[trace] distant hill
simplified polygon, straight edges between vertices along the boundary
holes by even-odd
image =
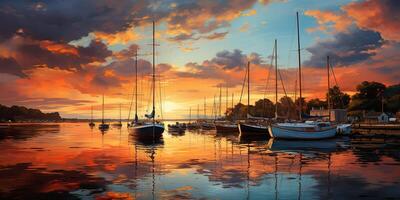
[[[33,121],[31,122],[46,121],[57,121],[62,120],[62,119],[58,112],[48,113],[44,113],[38,109],[35,109],[27,108],[23,106],[14,106],[8,107],[0,104],[0,122],[7,122],[9,121],[18,122]]]

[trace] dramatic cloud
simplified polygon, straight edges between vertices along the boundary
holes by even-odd
[[[115,33],[125,29],[133,19],[132,10],[135,6],[140,7],[142,3],[125,0],[118,1],[118,3],[111,3],[106,0],[91,0],[87,1],[73,0],[66,1],[58,0],[45,0],[40,2],[34,1],[21,1],[5,0],[0,2],[0,26],[3,27],[0,31],[0,39],[8,39],[18,32],[24,33],[37,40],[68,41],[79,39],[91,32],[97,31],[107,33]]]
[[[244,70],[247,66],[248,61],[259,70],[259,69],[266,68],[259,54],[255,53],[252,53],[248,55],[243,54],[241,50],[236,49],[232,51],[225,50],[217,53],[215,57],[209,60],[205,60],[200,64],[194,62],[190,62],[185,65],[185,71],[177,71],[176,75],[180,77],[190,78],[207,79],[213,79],[220,80],[224,82],[230,86],[234,86],[240,84],[243,78],[244,74],[243,75]]]
[[[67,42],[79,39],[93,32],[96,38],[105,40],[108,44],[125,43],[130,40],[140,38],[132,27],[148,24],[153,20],[160,22],[164,21],[167,22],[167,32],[170,36],[175,37],[184,34],[188,35],[195,34],[205,34],[210,33],[218,29],[229,27],[232,20],[242,16],[250,16],[256,14],[256,10],[249,10],[258,0],[238,1],[232,1],[228,0],[214,1],[209,0],[203,1],[195,1],[191,0],[187,1],[141,1],[121,0],[116,3],[111,3],[107,0],[90,0],[86,1],[76,0],[63,1],[61,0],[27,1],[21,2],[10,0],[5,0],[0,2],[0,26],[3,27],[0,31],[0,40],[8,39],[17,33],[21,34],[25,34],[36,40],[41,40],[62,41]],[[269,1],[259,1],[263,4],[267,4]]]
[[[400,1],[396,0],[367,0],[365,1],[361,1],[353,2],[348,5],[344,6],[343,10],[347,13],[347,15],[354,19],[357,26],[379,32],[385,39],[390,40],[400,40],[400,34],[399,30],[400,24]]]
[[[110,56],[112,53],[108,50],[106,45],[99,41],[93,41],[86,47],[76,47],[71,45],[59,43],[55,43],[48,41],[39,42],[19,37],[15,37],[10,41],[0,44],[0,49],[8,52],[12,57],[0,59],[0,72],[9,73],[22,77],[26,76],[25,70],[30,70],[39,67],[58,68],[68,70],[81,70],[84,65],[94,62],[104,62],[106,57]]]
[[[120,51],[114,53],[114,57],[117,59],[122,59],[131,58],[135,57],[135,55],[140,53],[139,50],[139,46],[137,44],[133,44],[131,45],[126,49],[124,49]]]
[[[384,43],[383,39],[378,32],[367,30],[362,30],[358,28],[353,28],[346,32],[341,32],[334,35],[334,38],[320,41],[315,44],[307,49],[311,54],[311,58],[303,63],[307,66],[320,67],[326,66],[326,56],[330,56],[332,58],[332,62],[336,65],[343,66],[348,66],[368,59],[375,54],[375,50],[379,49],[382,45]]]
[[[313,32],[319,30],[317,31],[332,32],[343,32],[347,30],[347,28],[354,22],[348,16],[343,13],[336,13],[332,11],[331,11],[310,10],[305,12],[305,15],[311,16],[315,18],[316,19],[319,26],[313,28],[309,28],[308,31]]]
[[[15,75],[21,77],[26,77],[26,75],[22,72],[22,68],[17,62],[14,58],[12,58],[0,57],[0,73],[5,73]]]
[[[250,16],[256,14],[256,10],[245,11],[250,9],[257,2],[256,0],[238,1],[220,0],[222,1],[183,1],[176,4],[172,9],[170,13],[166,18],[167,24],[167,33],[176,36],[183,34],[187,36],[194,34],[198,34],[202,35],[216,31],[218,29],[229,27],[231,21],[241,16]],[[208,39],[216,39],[209,35],[204,37]],[[259,1],[259,2],[267,5],[268,1]],[[184,39],[192,39],[192,37],[185,37]],[[221,37],[222,33],[220,32],[219,36]],[[168,6],[164,6],[165,9]]]
[[[359,1],[353,2],[341,7],[341,10],[336,12],[332,11],[310,10],[305,12],[305,14],[316,18],[317,22],[319,26],[308,30],[312,31],[319,30],[321,31],[336,32],[344,32],[354,24],[360,28],[374,31],[380,33],[385,40],[400,40],[400,34],[398,30],[400,26],[400,2],[396,0],[366,0],[364,1]]]
[[[211,59],[211,63],[219,66],[225,69],[241,69],[246,67],[247,66],[247,62],[249,61],[254,64],[261,64],[262,62],[260,55],[256,53],[253,53],[247,56],[247,55],[242,54],[242,51],[236,49],[231,52],[226,50],[217,53],[215,58]]]

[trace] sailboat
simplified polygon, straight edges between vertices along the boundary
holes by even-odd
[[[221,122],[216,122],[215,125],[216,131],[219,133],[236,133],[240,130],[238,130],[238,125],[233,122],[229,121],[223,121]]]
[[[136,123],[138,122],[137,111],[137,106],[136,108],[135,119],[134,123],[130,126],[132,132],[138,136],[145,139],[149,139],[152,138],[153,140],[158,138],[162,136],[162,134],[164,131],[164,124],[160,123],[161,122],[156,121],[155,116],[156,118],[155,107],[155,84],[156,86],[155,79],[156,74],[155,65],[155,23],[153,20],[153,42],[152,46],[153,48],[153,52],[152,57],[153,55],[152,78],[152,112],[149,114],[144,115],[151,121],[149,121],[141,123]]]
[[[190,130],[198,129],[199,127],[199,126],[196,122],[192,122],[191,117],[191,106],[189,109],[189,121],[187,125],[185,126]]]
[[[95,125],[95,123],[93,121],[93,106],[91,106],[91,119],[89,125],[92,129]]]
[[[133,97],[134,96],[135,96],[135,114],[134,118],[132,122],[129,122],[130,116],[131,106],[130,106],[128,118],[128,123],[127,125],[128,127],[138,125],[139,123],[138,112],[138,97],[137,99],[138,93],[138,59],[138,53],[136,48],[135,57],[135,83],[134,94],[132,97],[132,100],[130,105],[132,105]]]
[[[217,121],[215,122],[215,126],[217,133],[238,133],[238,126],[233,120],[231,121],[227,120],[228,101],[228,87],[226,87],[226,105],[225,120],[221,121]],[[233,98],[232,101],[233,103]],[[233,105],[232,108],[233,110]]]
[[[203,130],[211,130],[215,128],[214,123],[210,122],[209,118],[208,120],[206,109],[207,110],[206,98],[204,98],[204,111],[203,109],[204,115],[204,119],[200,121],[199,122],[199,127]]]
[[[248,89],[247,87],[248,92],[247,103],[247,118],[248,120],[246,122],[242,122],[238,124],[238,128],[240,133],[240,136],[268,136],[267,131],[268,133],[268,127],[262,124],[257,123],[257,121],[250,121],[252,116],[250,114],[250,62],[248,62],[247,71],[248,76],[247,77],[247,82]]]
[[[306,140],[311,139],[322,139],[331,138],[335,136],[337,127],[329,122],[310,121],[312,122],[298,123],[281,123],[273,124],[269,126],[269,133],[272,138],[291,139],[298,139],[302,140],[302,139]],[[302,121],[302,108],[301,101],[302,97],[301,74],[301,68],[300,47],[299,24],[298,12],[296,14],[297,23],[298,45],[298,49],[299,81],[300,94],[299,109],[299,117]],[[328,90],[328,98],[329,96],[329,88]],[[329,70],[328,72],[328,78],[329,76]],[[328,88],[329,86],[329,80],[328,82]],[[328,110],[330,107],[328,104]]]
[[[119,107],[120,108],[119,113],[119,122],[114,124],[113,125],[113,126],[118,127],[122,127],[122,123],[121,112],[121,103]]]
[[[102,100],[102,121],[100,125],[99,124],[99,128],[101,131],[105,131],[109,129],[109,124],[106,124],[104,118],[104,95],[103,93]]]
[[[351,133],[352,129],[351,124],[347,123],[341,123],[337,125],[337,134],[340,135],[349,135]],[[327,61],[328,79],[328,93],[330,88],[329,81],[329,75],[330,71],[328,70],[332,70],[332,74],[334,72],[332,66],[330,64],[329,56],[327,56]],[[328,97],[328,106],[329,112],[327,113],[330,113],[330,103],[329,104],[330,99]],[[329,120],[330,118],[330,114],[329,115]],[[336,79],[335,80],[336,82]]]

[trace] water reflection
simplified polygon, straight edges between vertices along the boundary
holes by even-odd
[[[41,134],[52,133],[57,133],[61,130],[58,124],[18,124],[12,125],[4,124],[0,125],[0,140],[10,139],[15,140],[24,140],[37,136]]]
[[[64,199],[85,198],[114,199],[118,198],[129,199],[259,199],[353,199],[363,198],[368,199],[400,198],[398,187],[400,174],[399,140],[395,139],[363,139],[339,138],[323,141],[309,141],[305,142],[265,139],[266,138],[241,138],[235,133],[216,134],[215,130],[203,131],[199,130],[187,131],[180,136],[165,132],[161,138],[153,140],[144,140],[129,132],[126,127],[120,128],[112,127],[103,134],[97,129],[90,129],[86,123],[78,124],[66,124],[27,126],[1,127],[0,153],[0,199],[24,199],[28,198],[41,199]]]

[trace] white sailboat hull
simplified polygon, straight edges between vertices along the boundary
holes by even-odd
[[[286,127],[281,127],[276,125],[273,125],[269,126],[269,133],[272,138],[285,139],[292,139],[309,140],[313,140],[331,138],[336,136],[336,126],[329,127],[325,128],[320,129],[322,130],[303,130],[294,128]]]

